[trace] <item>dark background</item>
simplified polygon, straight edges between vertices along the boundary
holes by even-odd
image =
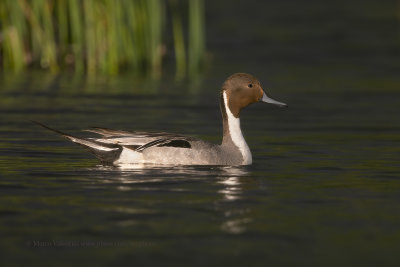
[[[311,0],[301,1],[288,0],[278,1],[250,1],[206,1],[207,13],[207,46],[213,57],[212,68],[221,73],[229,73],[241,71],[254,73],[273,82],[277,86],[323,91],[362,90],[390,91],[400,89],[400,36],[399,1],[362,1],[315,1]]]

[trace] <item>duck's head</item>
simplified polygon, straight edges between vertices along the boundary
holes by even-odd
[[[253,103],[258,102],[263,102],[272,104],[276,105],[280,107],[288,107],[285,103],[280,102],[273,99],[266,94],[257,78],[249,74],[243,73],[235,73],[229,77],[224,83],[222,87],[222,94],[226,94],[226,102],[229,109],[234,116],[238,119],[241,109]]]

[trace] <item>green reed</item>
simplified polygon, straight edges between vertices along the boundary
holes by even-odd
[[[102,74],[115,74],[124,69],[131,69],[139,73],[150,73],[156,76],[161,74],[164,56],[168,53],[174,53],[177,77],[181,78],[191,73],[199,71],[202,65],[205,47],[204,23],[204,0],[193,0],[189,1],[177,0],[83,0],[0,0],[0,63],[4,70],[20,71],[28,67],[38,67],[55,72],[66,69],[72,69],[78,73],[85,73],[89,75]],[[168,25],[172,25],[172,38],[166,35]],[[184,27],[185,23],[189,26]]]

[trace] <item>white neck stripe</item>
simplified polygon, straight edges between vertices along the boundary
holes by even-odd
[[[223,95],[224,102],[226,113],[227,113],[228,127],[231,138],[234,144],[237,146],[241,153],[243,158],[243,164],[251,164],[252,162],[252,156],[249,148],[243,136],[240,126],[240,119],[235,117],[230,110],[228,105],[226,92],[224,90]]]

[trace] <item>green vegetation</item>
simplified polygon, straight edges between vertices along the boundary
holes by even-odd
[[[199,71],[203,63],[205,47],[204,20],[204,5],[203,0],[180,1],[176,0],[165,1],[161,0],[51,0],[1,0],[0,5],[0,62],[4,70],[20,71],[28,67],[39,67],[55,72],[61,69],[72,69],[78,73],[85,73],[89,75],[102,74],[115,74],[128,68],[140,73],[150,73],[156,76],[161,74],[164,55],[170,53],[175,55],[176,69],[176,77],[182,78],[189,74],[193,74]],[[167,36],[168,25],[172,25],[172,37]],[[188,23],[188,27],[183,26]]]

